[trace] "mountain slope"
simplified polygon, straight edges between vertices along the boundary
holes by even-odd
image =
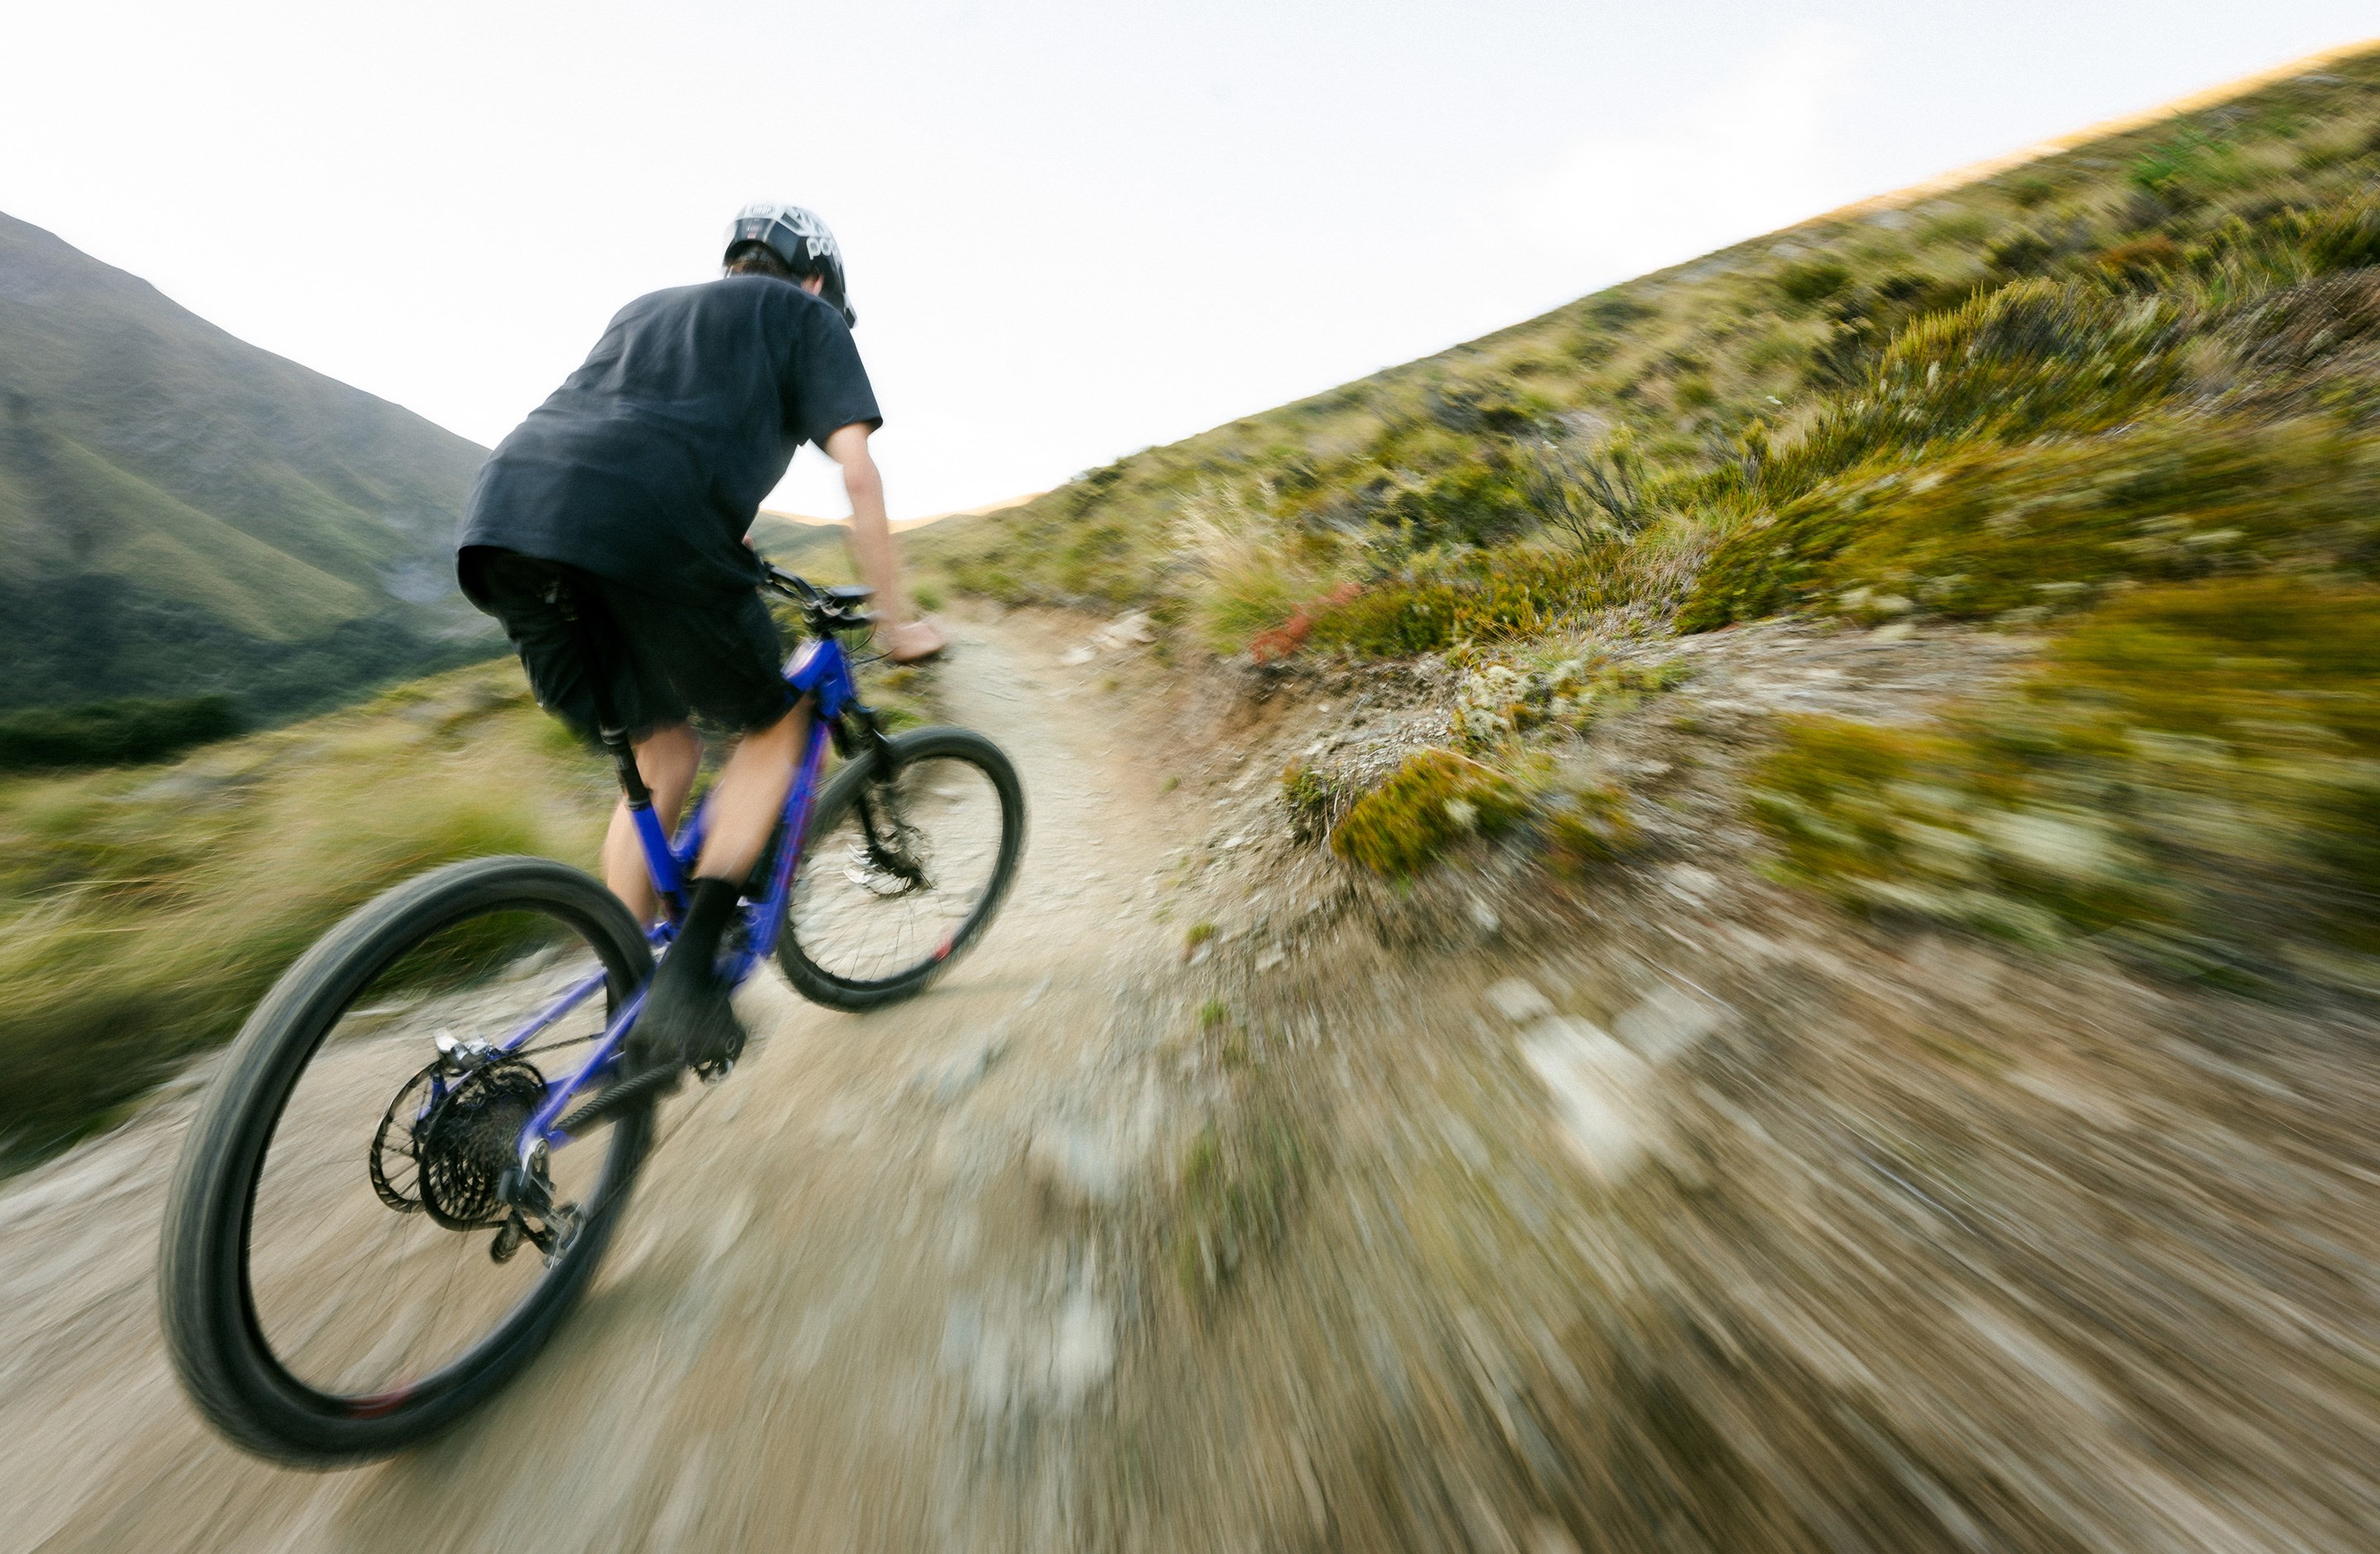
[[[1795,444],[1838,396],[1858,394],[1890,338],[1913,322],[2021,279],[2082,280],[2139,292],[2199,254],[2221,270],[2235,224],[2258,238],[2277,221],[2368,195],[2380,176],[2380,46],[2192,100],[2175,115],[2070,144],[1950,188],[1934,187],[1834,212],[1615,286],[1438,354],[1114,461],[1014,509],[970,521],[947,540],[955,581],[994,598],[1108,608],[1136,604],[1204,625],[1214,646],[1234,648],[1339,586],[1429,571],[1450,552],[1488,549],[1544,532],[1563,469],[1533,482],[1533,450],[1548,442],[1593,456],[1618,433],[1628,458],[1655,485],[1648,505],[1692,514],[1708,505],[1694,483]]]
[[[2091,140],[1916,203],[1837,212],[1591,297],[1467,346],[1093,471],[1043,500],[961,530],[941,558],[957,584],[1003,599],[1137,606],[1216,653],[1333,663],[1373,695],[1401,660],[1439,689],[1438,747],[1358,756],[1319,742],[1283,778],[1282,796],[1340,856],[1390,875],[1412,875],[1480,829],[1536,837],[1558,867],[1689,844],[1656,776],[1712,766],[1711,751],[1625,753],[1609,718],[1698,668],[1615,661],[1631,644],[1764,625],[1948,644],[1978,667],[2015,651],[2026,666],[2004,684],[1980,673],[1925,710],[1923,729],[1875,707],[1766,718],[1744,740],[1760,752],[1709,807],[1767,836],[1778,874],[1879,920],[1913,918],[2128,959],[2163,974],[2309,999],[2380,987],[2380,851],[2372,846],[2380,721],[2380,47]]]
[[[0,708],[121,696],[234,692],[258,715],[275,716],[335,700],[359,686],[486,651],[491,635],[454,591],[447,556],[467,485],[485,450],[399,407],[240,341],[173,303],[139,278],[91,259],[43,230],[0,214],[0,540],[10,563],[0,583],[0,647],[15,671],[0,687]]]

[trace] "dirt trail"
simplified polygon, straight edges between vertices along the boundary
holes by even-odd
[[[864,1018],[811,1009],[768,976],[743,995],[757,1050],[723,1087],[671,1103],[660,1149],[594,1292],[552,1349],[494,1405],[427,1450],[385,1464],[322,1477],[283,1472],[243,1458],[206,1434],[172,1385],[158,1342],[150,1281],[164,1184],[192,1103],[188,1090],[0,1194],[0,1549],[1045,1548],[1068,1541],[1067,1436],[1081,1407],[1110,1383],[1118,1345],[1115,1275],[1048,1199],[1111,1200],[1165,1125],[1166,1104],[1134,1057],[1179,1010],[1175,943],[1145,910],[1172,831],[1142,746],[1068,703],[1080,676],[1027,627],[968,626],[943,682],[951,716],[999,739],[1024,771],[1033,826],[1021,878],[1001,921],[944,984],[910,1006]]]
[[[1082,623],[1017,616],[969,625],[944,683],[951,713],[1006,745],[1026,772],[1034,826],[1017,892],[977,953],[917,1003],[867,1019],[820,1013],[767,977],[747,994],[758,1052],[662,1147],[589,1302],[521,1382],[448,1437],[402,1460],[320,1478],[261,1467],[206,1436],[165,1374],[150,1290],[156,1220],[188,1092],[0,1193],[0,1549],[1340,1551],[2380,1549],[2380,1019],[2370,1002],[2265,1001],[2144,979],[2115,963],[1854,921],[1763,879],[1742,814],[1741,772],[1780,710],[1909,718],[2021,650],[2001,639],[1765,627],[1625,650],[1692,660],[1685,686],[1597,719],[1586,774],[1625,783],[1647,839],[1638,854],[1560,881],[1522,851],[1483,847],[1405,889],[1366,881],[1295,835],[1274,779],[1292,757],[1358,771],[1450,736],[1442,674],[1289,668],[1184,691],[1114,635],[1095,653]]]

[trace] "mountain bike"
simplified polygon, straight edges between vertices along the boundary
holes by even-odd
[[[285,1463],[322,1467],[387,1455],[451,1425],[520,1372],[589,1286],[654,1141],[657,1104],[679,1071],[626,1074],[623,1049],[656,964],[671,946],[704,832],[706,803],[666,835],[623,733],[605,730],[663,912],[649,929],[589,874],[542,857],[495,856],[450,864],[387,892],[333,929],[282,976],[248,1020],[200,1107],[178,1162],[164,1220],[159,1285],[167,1347],[182,1385],[203,1415],[237,1446]],[[953,726],[890,734],[859,698],[848,640],[867,631],[866,589],[822,589],[771,566],[767,586],[795,603],[808,629],[784,676],[814,714],[777,835],[749,880],[720,965],[739,984],[771,956],[802,995],[834,1010],[865,1011],[915,996],[976,941],[1002,904],[1024,844],[1025,800],[1013,764],[990,739]],[[733,1052],[696,1074],[715,1082],[735,1063]],[[826,780],[830,746],[843,760]]]

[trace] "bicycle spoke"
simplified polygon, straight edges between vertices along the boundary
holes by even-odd
[[[514,1140],[539,1094],[539,1055],[581,1050],[601,1037],[607,1001],[601,991],[556,1015],[539,1034],[552,1038],[507,1055],[492,1052],[601,966],[591,949],[560,920],[517,911],[454,923],[392,961],[327,1036],[300,1076],[269,1147],[251,1208],[249,1287],[267,1345],[298,1378],[340,1395],[372,1395],[408,1386],[452,1362],[505,1319],[547,1272],[534,1245],[501,1265],[488,1256],[496,1229],[510,1211],[486,1190],[513,1161]],[[605,1151],[584,1140],[552,1158],[556,1202],[587,1198]],[[406,1087],[441,1059],[441,1038],[455,1060],[441,1102]],[[368,1168],[375,1136],[383,1134],[384,1179],[410,1213],[384,1203]],[[492,1062],[488,1078],[473,1080],[468,1070]],[[573,1061],[544,1078],[562,1079]]]
[[[866,806],[856,806],[814,847],[792,903],[791,929],[808,961],[832,976],[861,983],[900,975],[929,960],[992,888],[1002,832],[999,791],[980,767],[957,757],[929,757],[905,762],[889,797],[872,792]],[[870,855],[886,851],[922,877],[910,878]],[[876,818],[874,850],[862,808]]]

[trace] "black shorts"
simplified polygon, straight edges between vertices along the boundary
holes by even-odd
[[[519,656],[539,703],[587,737],[598,735],[604,712],[635,741],[696,714],[742,733],[772,725],[795,707],[795,697],[783,677],[781,646],[774,622],[756,590],[705,605],[659,599],[573,567],[489,546],[465,549],[460,567],[471,599],[501,623]]]

